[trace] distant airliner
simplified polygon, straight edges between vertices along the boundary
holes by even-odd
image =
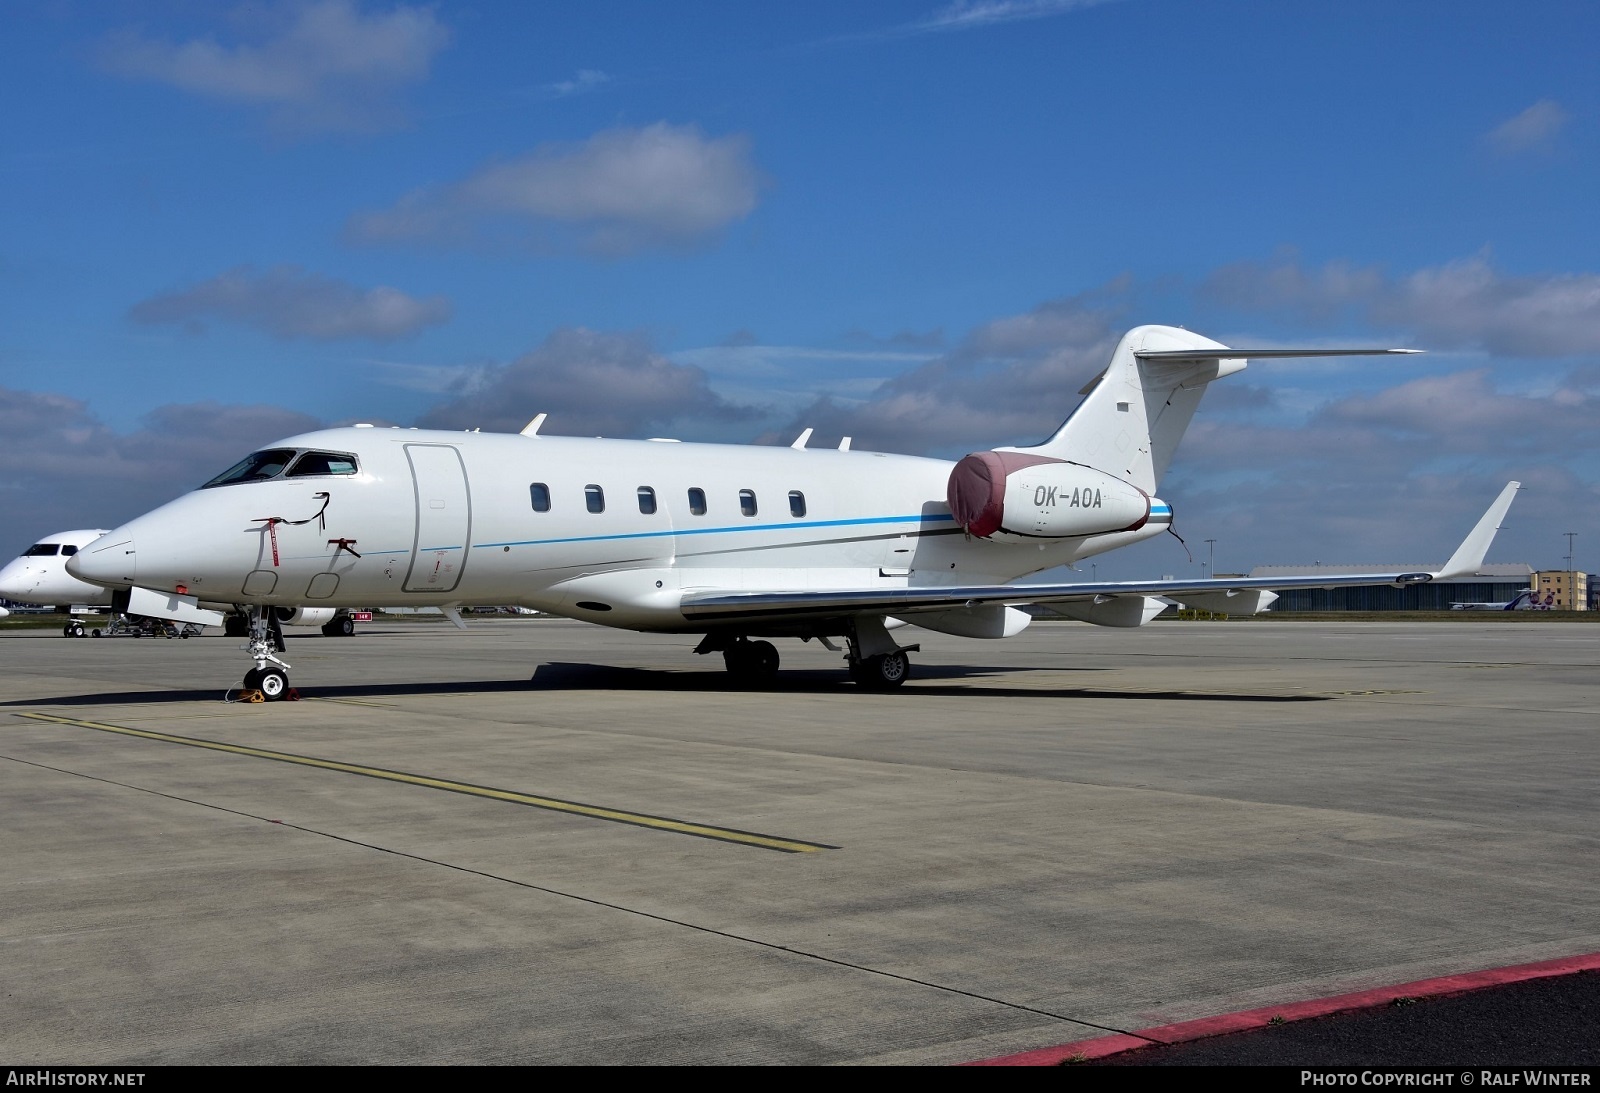
[[[1449,608],[1454,611],[1505,611],[1546,609],[1549,605],[1540,603],[1536,593],[1532,588],[1521,590],[1512,600],[1500,602],[1453,602]],[[1553,603],[1553,593],[1549,602]]]
[[[1043,444],[975,452],[956,462],[863,451],[808,449],[809,429],[790,448],[538,436],[543,414],[519,435],[380,429],[360,425],[291,437],[253,454],[198,489],[103,536],[68,562],[71,573],[100,584],[192,604],[198,599],[248,604],[254,663],[244,683],[274,699],[287,691],[288,677],[269,633],[274,606],[434,605],[458,621],[461,606],[509,603],[634,631],[704,634],[696,652],[720,652],[734,676],[763,681],[777,673],[779,653],[767,638],[843,639],[851,677],[865,687],[888,688],[904,682],[915,645],[900,646],[890,632],[907,622],[937,632],[977,638],[1012,637],[1032,620],[1018,605],[1048,604],[1071,617],[1103,626],[1143,626],[1172,600],[1206,610],[1253,614],[1282,589],[1417,583],[1476,571],[1517,487],[1509,484],[1441,571],[1428,572],[1015,585],[1016,579],[1160,535],[1170,529],[1173,509],[1154,492],[1209,382],[1244,369],[1247,359],[1413,352],[1381,349],[1238,350],[1176,327],[1142,326],[1127,333],[1070,418]]]

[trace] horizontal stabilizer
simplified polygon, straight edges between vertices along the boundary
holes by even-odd
[[[1176,362],[1248,359],[1283,359],[1352,356],[1391,355],[1416,355],[1425,351],[1414,349],[1375,348],[1289,349],[1206,348],[1171,351],[1137,352],[1133,354],[1140,360],[1155,362]]]

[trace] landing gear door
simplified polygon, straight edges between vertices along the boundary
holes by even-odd
[[[460,581],[470,545],[471,518],[469,490],[465,467],[456,448],[446,445],[406,444],[405,449],[413,474],[416,506],[416,528],[410,567],[404,585],[406,592],[448,592],[454,590]]]

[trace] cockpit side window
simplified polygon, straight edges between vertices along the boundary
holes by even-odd
[[[59,544],[49,543],[42,543],[31,546],[24,552],[23,557],[37,557],[54,556],[58,554],[59,550]]]
[[[210,488],[225,485],[266,480],[275,477],[281,473],[294,457],[296,453],[294,449],[268,449],[254,453],[231,468],[204,484],[201,488]]]
[[[72,544],[63,544],[60,552],[62,556],[73,556],[78,552],[79,547]]]
[[[337,475],[353,475],[357,473],[357,461],[353,455],[319,451],[311,451],[303,454],[296,460],[287,472],[287,477],[295,477]]]

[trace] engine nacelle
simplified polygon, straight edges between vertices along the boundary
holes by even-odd
[[[1015,452],[991,451],[968,454],[954,467],[947,487],[948,504],[957,524],[978,538],[1061,539],[1140,529],[1149,520],[1152,499],[1139,488],[1103,472],[1069,461]]]
[[[334,608],[279,607],[275,609],[277,620],[284,625],[311,626],[322,626],[332,621],[338,610]]]

